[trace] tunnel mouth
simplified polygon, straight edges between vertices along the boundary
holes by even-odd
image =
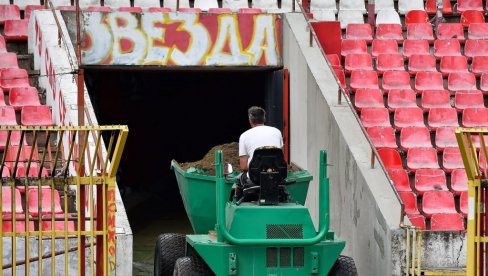
[[[270,83],[274,70],[200,70],[110,70],[95,68],[85,69],[85,80],[99,125],[128,125],[129,131],[127,142],[121,162],[118,183],[130,222],[134,231],[156,219],[170,217],[177,213],[185,216],[174,172],[170,170],[170,163],[173,159],[179,162],[199,161],[213,146],[238,141],[240,134],[250,127],[247,116],[247,109],[254,105],[266,107],[270,102]]]

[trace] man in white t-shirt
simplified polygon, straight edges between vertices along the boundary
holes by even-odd
[[[249,121],[251,128],[243,133],[241,135],[239,139],[239,148],[240,168],[244,175],[248,170],[248,166],[253,156],[255,149],[266,146],[272,146],[282,148],[283,146],[283,140],[281,132],[277,128],[264,125],[266,118],[265,110],[261,107],[253,106],[248,109]]]

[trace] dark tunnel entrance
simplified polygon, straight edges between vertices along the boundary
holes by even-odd
[[[269,124],[282,128],[282,75],[280,80],[280,71],[259,70],[231,71],[141,71],[94,69],[85,69],[85,79],[98,121],[100,125],[125,124],[129,125],[129,135],[121,163],[122,178],[118,181],[133,231],[135,235],[154,221],[163,219],[173,213],[180,213],[186,218],[183,208],[174,173],[170,170],[170,161],[174,159],[180,162],[200,160],[213,146],[238,140],[241,133],[249,128],[246,110],[253,105],[263,106],[267,110]]]

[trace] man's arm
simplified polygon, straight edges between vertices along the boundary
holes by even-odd
[[[248,170],[248,158],[250,158],[246,155],[242,155],[244,156],[240,156],[239,159],[240,164],[240,168],[242,172],[247,172]]]

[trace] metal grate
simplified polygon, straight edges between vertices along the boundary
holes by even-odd
[[[280,248],[280,267],[290,267],[291,265],[291,248],[289,247],[282,247],[284,248]]]
[[[277,267],[277,248],[275,247],[269,247],[267,248],[266,257],[266,267]]]
[[[296,267],[303,267],[304,265],[304,248],[302,247],[295,247],[293,250],[293,266]]]
[[[267,239],[303,239],[303,225],[301,224],[267,224],[266,227],[266,235]]]

